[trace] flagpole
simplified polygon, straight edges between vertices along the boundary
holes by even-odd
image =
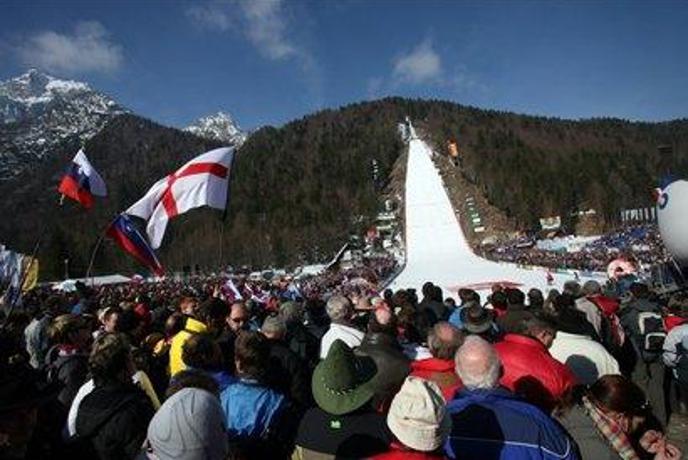
[[[117,219],[118,214],[108,225],[105,230],[101,234],[92,252],[86,274],[86,279],[90,281],[90,285],[93,286],[94,284],[91,274],[97,253],[104,239],[107,234],[107,230],[111,227],[112,223]]]

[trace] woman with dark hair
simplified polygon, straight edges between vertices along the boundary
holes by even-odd
[[[113,460],[132,459],[136,457],[145,438],[147,426],[154,414],[153,405],[144,392],[131,382],[135,370],[131,352],[131,348],[124,333],[105,334],[94,346],[89,359],[89,368],[95,384],[94,390],[83,399],[77,412],[75,428],[81,448],[85,449],[80,458],[98,458],[102,460]],[[90,452],[90,456],[86,457],[86,452]]]
[[[627,378],[619,375],[608,375],[600,378],[581,396],[578,403],[559,416],[559,420],[577,443],[582,458],[599,460],[614,459],[634,460],[654,455],[655,460],[681,459],[681,451],[667,440],[661,432],[647,429],[654,419],[643,391]]]

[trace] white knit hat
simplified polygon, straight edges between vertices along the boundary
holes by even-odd
[[[446,405],[440,389],[436,383],[417,377],[409,376],[393,400],[387,416],[387,424],[394,435],[405,445],[415,450],[427,452],[433,451],[442,445],[451,430],[451,420],[446,410]]]
[[[228,453],[228,444],[225,430],[224,415],[218,397],[204,390],[193,388],[184,388],[166,400],[149,424],[148,431],[148,443],[155,458],[162,460],[224,460]]]

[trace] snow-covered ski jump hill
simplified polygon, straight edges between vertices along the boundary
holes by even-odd
[[[525,291],[533,287],[540,288],[546,293],[548,289],[555,288],[561,289],[565,281],[573,279],[572,275],[554,274],[554,285],[548,285],[546,277],[547,269],[525,269],[512,264],[499,263],[480,258],[471,250],[443,185],[442,179],[432,160],[432,152],[429,146],[416,136],[411,125],[405,189],[405,207],[406,265],[399,275],[388,286],[393,289],[414,288],[419,292],[425,281],[431,281],[442,288],[446,296],[456,296],[458,288],[470,287],[478,291],[488,291],[494,282],[513,283]],[[590,278],[581,277],[581,283]]]

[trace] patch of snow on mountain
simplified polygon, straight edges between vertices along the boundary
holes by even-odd
[[[243,131],[233,119],[230,114],[223,112],[218,112],[216,114],[200,118],[195,123],[183,129],[201,137],[217,140],[227,143],[232,146],[239,147],[244,143],[247,137],[247,133]]]

